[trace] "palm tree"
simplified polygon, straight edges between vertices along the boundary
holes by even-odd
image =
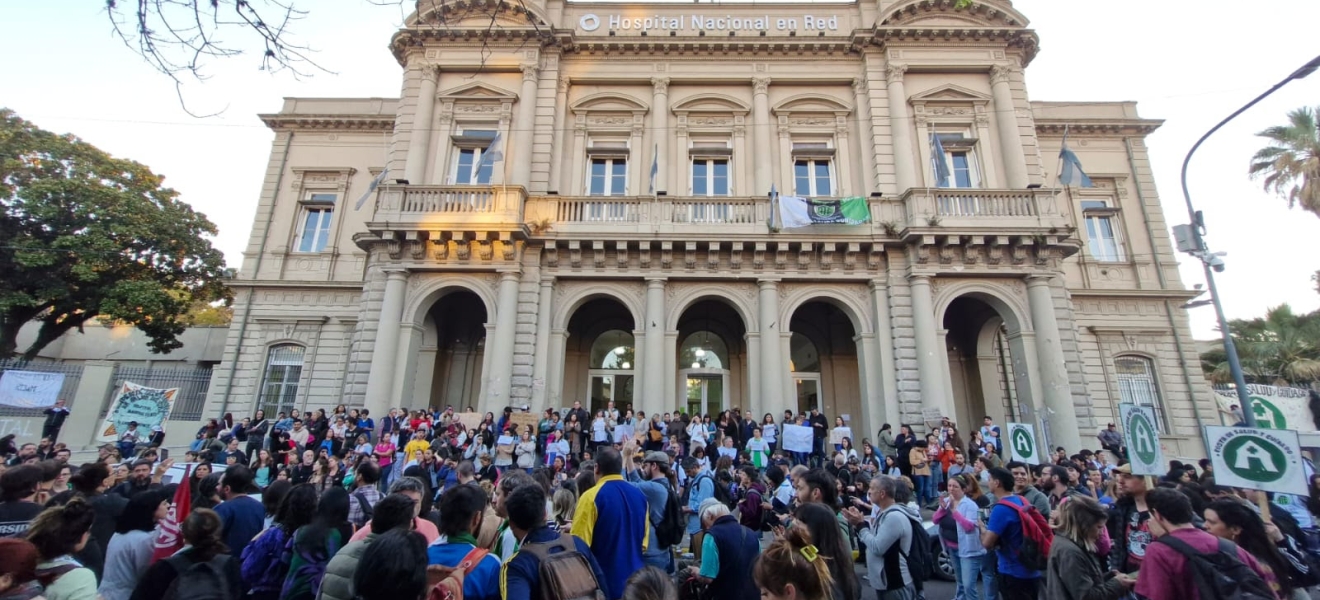
[[[1300,204],[1302,208],[1320,216],[1320,130],[1317,126],[1317,114],[1320,108],[1303,107],[1288,113],[1289,125],[1270,127],[1256,135],[1269,139],[1270,145],[1261,149],[1253,156],[1249,171],[1253,178],[1264,176],[1264,188],[1288,198],[1290,208]]]
[[[1305,387],[1320,379],[1320,313],[1295,315],[1287,303],[1269,310],[1264,318],[1230,321],[1229,326],[1238,349],[1244,375],[1249,383]],[[1216,349],[1201,355],[1203,367],[1214,383],[1228,383],[1231,379],[1223,351]]]

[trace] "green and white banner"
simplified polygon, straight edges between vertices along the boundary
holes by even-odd
[[[1008,430],[1008,443],[1010,450],[1010,458],[1031,465],[1041,464],[1042,450],[1031,424],[1009,422],[1007,426]]]
[[[1206,426],[1206,431],[1216,483],[1222,485],[1280,493],[1307,494],[1307,485],[1298,438],[1295,431],[1253,428]]]
[[[1120,405],[1120,413],[1125,436],[1125,443],[1131,466],[1131,473],[1137,475],[1163,475],[1167,469],[1165,465],[1153,408],[1125,403]]]
[[[795,228],[818,224],[844,224],[855,225],[870,222],[869,206],[866,197],[851,197],[838,200],[822,200],[791,196],[779,196],[778,201],[782,228]]]
[[[1258,427],[1272,429],[1287,429],[1299,431],[1317,431],[1312,413],[1309,406],[1309,394],[1307,389],[1254,384],[1247,384],[1247,390]],[[1223,411],[1228,413],[1231,406],[1239,404],[1239,400],[1235,390],[1216,388],[1215,393]]]

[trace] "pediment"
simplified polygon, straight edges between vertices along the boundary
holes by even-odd
[[[736,98],[720,94],[700,94],[676,103],[672,106],[671,110],[676,113],[686,112],[691,113],[723,113],[746,114],[751,108]]]
[[[914,104],[935,102],[940,103],[950,102],[961,103],[982,104],[987,103],[991,100],[991,96],[974,90],[953,84],[945,84],[910,97],[910,102]]]
[[[588,96],[579,100],[571,105],[572,111],[576,113],[585,112],[647,112],[647,105],[636,99],[622,94],[605,92]]]
[[[452,29],[472,28],[487,29],[493,25],[497,28],[549,28],[549,21],[541,8],[533,3],[512,3],[487,0],[448,0],[441,2],[418,2],[418,8],[405,21],[405,27],[442,27]]]
[[[959,0],[910,0],[890,9],[884,18],[879,21],[880,27],[911,26],[940,27],[1001,27],[1022,28],[1027,26],[1029,22],[1024,15],[1012,8],[1011,3],[1006,0],[972,0],[961,7]]]
[[[787,99],[773,107],[773,112],[777,114],[782,113],[829,113],[846,115],[851,112],[851,107],[836,99],[825,96],[815,95],[798,95]]]
[[[481,82],[474,82],[446,90],[438,94],[438,98],[449,100],[484,100],[517,101],[517,95],[507,90]]]

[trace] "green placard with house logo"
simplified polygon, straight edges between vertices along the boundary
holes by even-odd
[[[1125,443],[1133,475],[1163,475],[1167,470],[1164,460],[1153,408],[1125,403],[1120,405],[1120,413],[1125,435]]]
[[[1007,442],[1010,448],[1010,455],[1011,459],[1034,465],[1041,463],[1041,449],[1034,431],[1034,427],[1030,424],[1009,422],[1007,426],[1008,430],[1008,438]]]
[[[1307,485],[1298,438],[1295,431],[1253,428],[1208,426],[1204,429],[1209,443],[1215,476],[1215,484],[1282,493],[1307,494]]]

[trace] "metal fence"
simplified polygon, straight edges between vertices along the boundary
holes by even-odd
[[[81,364],[45,362],[27,362],[19,360],[0,360],[0,373],[9,370],[18,370],[49,373],[58,373],[64,375],[59,397],[65,399],[68,407],[72,407],[75,393],[79,384],[83,369]],[[28,417],[41,416],[44,408],[24,408],[0,405],[0,416],[9,417]]]
[[[169,420],[186,421],[201,419],[212,375],[212,367],[200,367],[176,369],[168,368],[151,368],[143,366],[117,366],[115,374],[115,384],[104,401],[100,414],[105,414],[116,392],[124,382],[131,382],[145,387],[165,389],[178,388],[179,392],[174,401]]]

